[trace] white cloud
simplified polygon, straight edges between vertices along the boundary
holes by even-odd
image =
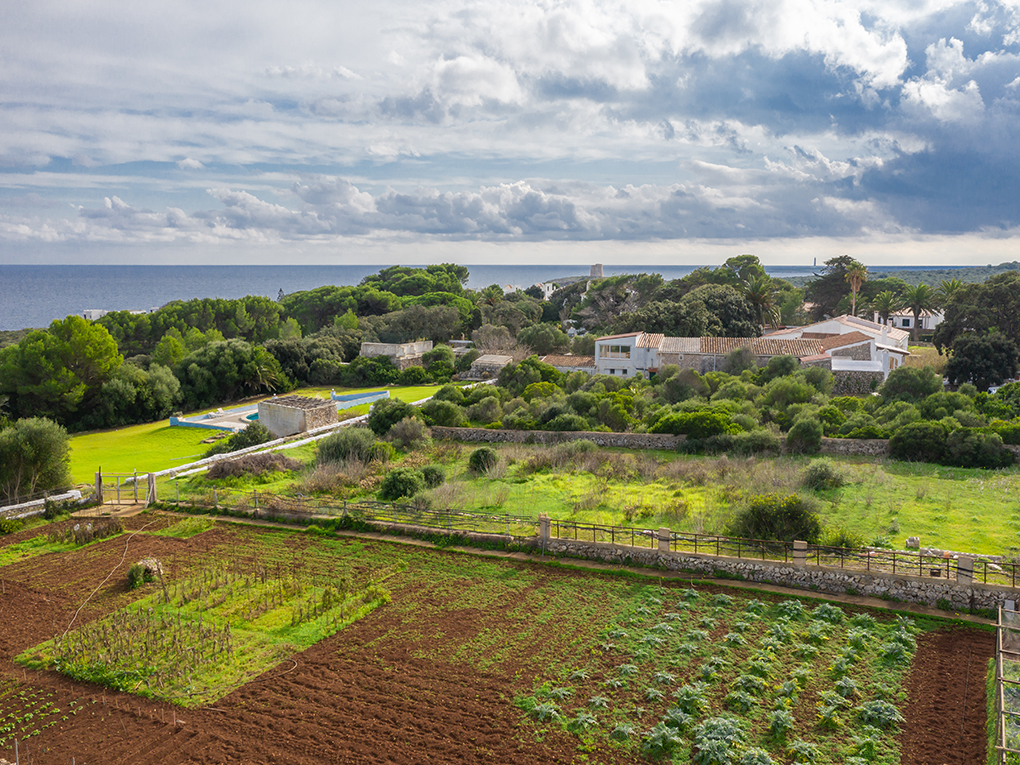
[[[203,163],[195,159],[189,157],[181,160],[176,163],[177,167],[183,170],[199,170],[204,168]]]

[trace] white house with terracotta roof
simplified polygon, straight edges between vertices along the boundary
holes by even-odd
[[[902,309],[889,314],[888,321],[888,326],[909,330],[914,327],[914,316],[912,311],[908,309]],[[920,331],[933,331],[944,319],[944,313],[940,311],[930,311],[924,310],[919,316],[918,323]],[[875,311],[873,320],[877,323],[881,323],[881,316]]]
[[[770,333],[766,337],[777,338],[798,338],[823,340],[835,336],[857,332],[873,337],[879,346],[897,347],[907,351],[910,333],[901,329],[860,318],[847,315],[842,315],[804,326],[788,328]]]
[[[756,338],[702,337],[666,337],[660,334],[636,332],[598,338],[595,343],[594,365],[596,373],[629,377],[639,373],[648,376],[655,373],[661,366],[673,365],[705,372],[723,369],[726,357],[735,350],[747,348],[760,366],[766,364],[771,357],[789,355],[799,359],[803,365],[826,367],[835,373],[866,373],[882,380],[894,369],[902,364],[909,353],[906,348],[907,333],[881,325],[862,326],[854,322],[829,321],[805,328],[799,328]]]

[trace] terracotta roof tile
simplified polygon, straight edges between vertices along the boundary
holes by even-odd
[[[548,355],[542,358],[542,361],[547,364],[558,367],[595,367],[595,360],[594,356],[556,355]]]
[[[697,354],[701,352],[701,338],[695,337],[664,337],[660,346],[660,353],[681,354]]]
[[[874,340],[872,335],[863,333],[858,331],[854,331],[848,333],[831,337],[820,342],[820,347],[823,351]]]
[[[637,347],[651,348],[660,348],[662,342],[664,338],[664,334],[654,333],[646,333],[641,336],[637,344]]]

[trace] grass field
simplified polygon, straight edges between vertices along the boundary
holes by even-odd
[[[71,437],[71,466],[72,480],[76,483],[91,483],[97,470],[101,469],[107,473],[154,472],[178,466],[201,458],[209,447],[200,442],[211,436],[212,430],[169,426],[167,420],[110,430],[87,433]],[[412,386],[399,388],[339,389],[337,393],[370,392],[389,390],[392,397],[411,402],[431,396],[440,386]],[[294,391],[295,395],[322,396],[328,397],[331,388],[305,388]],[[370,405],[366,404],[344,411],[345,416],[355,416],[367,413]],[[188,413],[189,416],[217,410],[215,407]]]
[[[386,470],[395,466],[442,465],[447,482],[423,495],[433,508],[506,513],[535,519],[542,512],[554,518],[607,525],[655,528],[665,526],[683,532],[724,533],[734,514],[749,496],[772,493],[808,495],[815,503],[827,534],[847,529],[866,543],[903,548],[907,536],[919,536],[923,546],[985,554],[1014,554],[1020,551],[1020,470],[988,471],[860,457],[832,458],[846,482],[841,488],[815,492],[803,486],[810,458],[739,459],[679,456],[668,452],[629,452],[607,449],[566,457],[554,447],[515,444],[499,446],[500,463],[485,475],[474,475],[466,464],[473,445],[438,443],[428,448],[397,457],[391,465],[358,465],[333,471],[313,472],[314,445],[286,452],[307,464],[303,470],[212,481],[201,475],[162,484],[161,497],[211,503],[212,488],[218,488],[218,502],[231,502],[229,491],[249,494],[254,488],[266,493],[331,496],[337,499],[375,499]]]

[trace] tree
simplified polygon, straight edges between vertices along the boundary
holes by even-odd
[[[726,285],[706,284],[693,290],[680,300],[681,306],[691,306],[696,301],[703,303],[710,316],[705,334],[709,336],[742,337],[756,337],[761,335],[761,328],[758,324],[754,306],[735,288]]]
[[[776,290],[772,278],[763,273],[759,275],[753,275],[746,281],[741,283],[741,290],[744,296],[753,305],[757,318],[758,323],[763,329],[767,322],[776,325],[780,322],[780,308],[776,298]]]
[[[66,430],[51,420],[44,418],[25,418],[0,431],[0,494],[5,504],[14,504],[24,500],[37,492],[66,486],[71,483],[69,464],[70,445]]]
[[[880,316],[882,323],[887,324],[889,319],[890,314],[899,309],[900,303],[899,299],[890,289],[877,294],[872,302],[872,307]]]
[[[517,341],[523,345],[527,346],[535,353],[541,356],[565,351],[570,341],[568,336],[556,326],[551,324],[535,324],[520,331],[517,336]]]
[[[845,279],[849,283],[851,290],[851,315],[856,316],[856,304],[857,296],[860,291],[862,286],[867,280],[867,267],[855,260],[853,264],[846,269]]]
[[[836,308],[846,295],[845,286],[847,282],[847,272],[859,263],[849,256],[844,255],[825,261],[825,268],[811,281],[807,283],[804,290],[805,300],[813,305],[810,310],[813,320],[819,321],[828,316],[836,315]]]
[[[244,393],[251,394],[289,389],[290,383],[275,357],[262,347],[255,347],[245,341],[233,339],[225,341],[212,343],[190,354],[180,361],[174,369],[174,373],[181,383],[181,394],[187,408],[196,408],[235,399]]]
[[[934,393],[941,392],[943,388],[942,378],[929,366],[921,368],[905,366],[901,366],[891,372],[879,391],[886,401],[896,401],[919,402]]]
[[[103,384],[110,379],[123,360],[111,335],[105,328],[73,315],[52,323],[48,330],[32,332],[16,345],[0,350],[0,393],[10,396],[13,411],[18,417],[47,416],[69,425],[75,424],[81,416],[97,406]]]
[[[960,335],[955,338],[951,355],[946,366],[946,375],[951,385],[956,385],[971,382],[981,391],[1016,376],[1018,367],[1018,349],[1014,341],[995,331],[984,335],[970,334]]]
[[[1020,273],[1011,271],[989,278],[984,284],[967,284],[956,290],[944,306],[945,318],[936,329],[934,341],[940,352],[947,347],[952,349],[956,335],[972,332],[982,334],[995,329],[1004,336],[1011,338],[1020,336]]]
[[[932,310],[936,304],[936,294],[928,284],[921,284],[914,286],[909,286],[904,290],[901,303],[913,313],[912,338],[916,342],[918,338],[918,329],[922,313]]]
[[[936,291],[938,304],[944,306],[949,303],[957,292],[964,287],[964,282],[956,278],[946,280],[942,280],[939,285]]]

